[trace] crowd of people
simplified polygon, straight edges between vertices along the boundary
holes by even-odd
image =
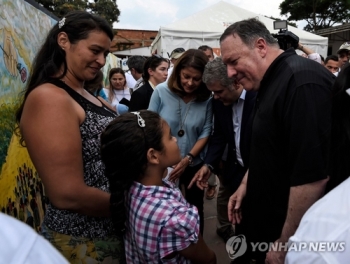
[[[216,56],[211,47],[204,45],[194,49],[175,48],[168,59],[154,53],[148,58],[133,56],[127,61],[130,76],[120,68],[111,68],[108,75],[108,85],[104,88],[100,69],[104,66],[113,36],[112,29],[103,18],[81,11],[75,11],[66,15],[52,28],[35,58],[29,80],[16,116],[22,143],[27,149],[44,187],[47,205],[40,233],[53,247],[43,240],[30,245],[40,251],[39,244],[52,256],[52,263],[63,263],[59,251],[68,262],[97,263],[216,263],[216,256],[203,239],[204,225],[204,198],[211,199],[217,196],[217,232],[225,242],[235,235],[244,235],[248,248],[244,255],[234,259],[233,263],[343,263],[350,258],[350,251],[331,253],[290,252],[273,248],[261,250],[251,247],[252,243],[299,243],[307,241],[350,241],[348,219],[350,212],[347,190],[350,172],[350,101],[349,65],[350,45],[344,42],[337,55],[330,55],[325,59],[305,45],[299,43],[298,48],[306,56],[299,56],[293,48],[282,50],[263,23],[254,18],[236,22],[226,29],[220,39],[221,56]],[[131,75],[135,84],[129,85],[127,80]],[[217,176],[221,185],[217,193]]]

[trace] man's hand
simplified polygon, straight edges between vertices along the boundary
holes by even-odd
[[[202,190],[208,187],[208,180],[211,174],[211,172],[207,165],[203,165],[200,170],[196,173],[188,186],[188,189],[190,189],[195,182],[197,186],[197,187]]]
[[[246,183],[242,182],[241,184],[234,194],[229,198],[228,207],[228,215],[229,221],[233,224],[238,224],[241,222],[242,216],[241,209],[241,205],[242,201],[246,194]]]
[[[282,264],[285,262],[286,252],[287,254],[287,249],[284,249],[284,247],[280,247],[280,244],[283,243],[284,245],[288,243],[286,241],[285,243],[281,240],[279,239],[274,242],[274,247],[271,247],[269,251],[266,256],[265,263],[266,264]],[[280,251],[276,251],[273,249],[280,249]]]

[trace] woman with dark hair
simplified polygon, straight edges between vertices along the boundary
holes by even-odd
[[[208,248],[199,232],[199,218],[197,209],[183,198],[181,191],[172,183],[162,178],[167,168],[179,162],[181,158],[179,149],[176,143],[176,138],[171,135],[169,125],[156,113],[146,110],[123,114],[109,124],[101,136],[101,156],[106,168],[106,174],[110,182],[112,210],[112,216],[117,232],[124,235],[126,257],[127,263],[190,263],[216,263],[215,253]]]
[[[330,178],[325,191],[330,191],[341,183],[350,176],[350,65],[346,65],[340,72],[334,83],[332,92],[333,94],[332,117],[331,147],[330,158],[330,173],[329,171]]]
[[[81,11],[75,11],[68,14],[63,18],[52,28],[34,60],[32,69],[22,102],[16,116],[22,138],[37,171],[43,182],[49,202],[41,228],[42,235],[47,239],[70,261],[121,263],[124,258],[122,238],[116,236],[110,216],[110,202],[109,183],[104,174],[104,166],[99,155],[100,145],[99,137],[102,131],[116,116],[115,112],[111,110],[103,103],[84,88],[84,82],[94,79],[96,75],[104,65],[113,37],[113,33],[108,23],[100,17]]]
[[[180,184],[185,185],[185,197],[187,201],[197,207],[200,215],[201,227],[201,233],[203,233],[204,224],[203,213],[203,198],[204,192],[194,185],[191,189],[186,188],[195,174],[202,167],[205,154],[205,149],[212,126],[212,114],[211,93],[203,82],[202,77],[208,59],[201,50],[189,49],[176,61],[172,74],[167,83],[160,84],[152,95],[148,109],[158,113],[168,122],[172,132],[176,137],[181,151],[182,159],[170,174],[169,179],[173,181],[180,179]]]
[[[109,72],[109,84],[108,88],[103,89],[107,96],[108,100],[108,101],[111,105],[116,110],[119,115],[127,112],[128,111],[128,107],[131,95],[130,90],[127,86],[126,78],[125,76],[125,72],[120,68],[112,68]]]
[[[161,83],[166,81],[168,75],[168,71],[169,65],[167,60],[159,55],[155,54],[157,55],[153,55],[146,60],[144,64],[143,74],[142,77],[145,84],[132,93],[129,107],[129,111],[137,111],[143,109],[147,109],[153,92],[157,85]]]

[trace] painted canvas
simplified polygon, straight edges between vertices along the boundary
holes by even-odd
[[[40,230],[40,226],[46,206],[46,200],[42,184],[28,155],[27,149],[19,144],[19,139],[16,135],[15,130],[16,125],[14,115],[18,105],[19,99],[28,79],[32,62],[43,40],[50,29],[57,22],[55,18],[43,10],[31,0],[1,0],[0,9],[0,205],[1,211],[25,222],[37,230]]]

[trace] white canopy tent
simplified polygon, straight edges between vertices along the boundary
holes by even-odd
[[[271,33],[276,33],[279,31],[273,29],[273,20],[262,15],[259,15],[247,10],[238,7],[223,1],[221,1],[209,7],[186,18],[177,21],[164,27],[160,27],[158,34],[151,45],[152,52],[156,52],[166,58],[173,49],[180,47],[186,49],[197,48],[201,45],[207,45],[213,47],[216,55],[220,55],[219,44],[220,37],[226,28],[230,25],[238,21],[255,17],[265,24],[265,25]],[[323,56],[327,56],[328,38],[319,36],[303,30],[294,27],[288,26],[288,30],[292,32],[299,37],[301,43],[309,47]]]

